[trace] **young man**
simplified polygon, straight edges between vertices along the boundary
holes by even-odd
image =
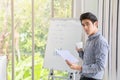
[[[85,13],[84,13],[80,16],[80,20],[84,30],[88,36],[84,50],[76,48],[77,52],[78,50],[79,55],[83,60],[83,64],[82,66],[69,62],[71,61],[66,60],[66,62],[69,66],[72,69],[81,71],[81,76],[80,80],[101,80],[103,79],[104,71],[107,61],[108,57],[108,48],[109,50],[108,44],[104,37],[99,33],[98,28],[98,21],[95,15],[89,12]]]

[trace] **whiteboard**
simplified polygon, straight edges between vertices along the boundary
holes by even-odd
[[[76,43],[81,41],[81,31],[82,33],[80,21],[77,19],[51,19],[50,24],[48,36],[46,48],[44,59],[43,67],[46,68],[56,70],[64,71],[73,72],[73,70],[69,68],[69,67],[61,56],[57,54],[55,50],[58,49],[65,50],[69,50],[72,55],[78,59],[79,59],[79,57],[77,51],[75,49]]]

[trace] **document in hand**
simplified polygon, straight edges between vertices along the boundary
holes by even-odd
[[[79,60],[72,55],[68,50],[56,50],[57,54],[61,56],[64,60],[67,60],[73,63],[77,63]]]

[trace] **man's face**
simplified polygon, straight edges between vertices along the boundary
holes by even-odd
[[[87,35],[91,35],[94,34],[94,33],[97,28],[97,21],[93,23],[88,19],[84,19],[84,21],[83,19],[81,23],[84,29],[87,34]]]

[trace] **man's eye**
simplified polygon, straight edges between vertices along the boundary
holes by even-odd
[[[83,27],[86,25],[82,24]]]
[[[90,23],[86,23],[87,27],[89,24]]]

